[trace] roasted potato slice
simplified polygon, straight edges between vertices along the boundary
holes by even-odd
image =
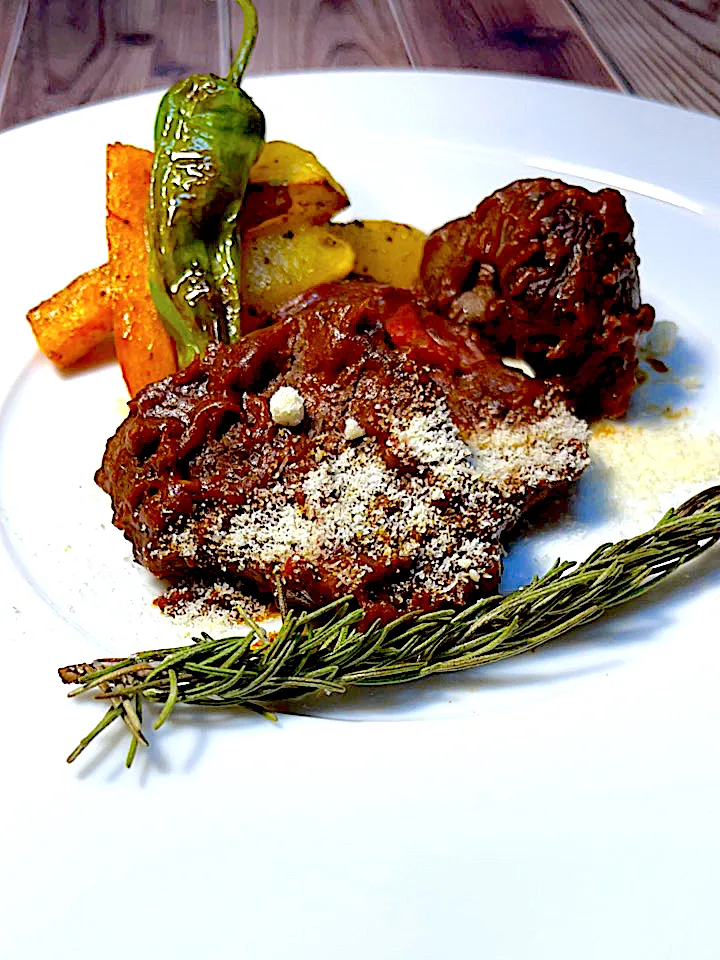
[[[401,288],[412,289],[417,282],[426,236],[422,231],[407,225],[385,220],[358,220],[342,224],[332,224],[327,227],[333,236],[350,244],[356,255],[355,273]]]
[[[314,183],[327,181],[335,191],[343,195],[347,203],[347,197],[342,187],[319,161],[315,154],[287,141],[275,140],[266,142],[257,160],[251,170],[249,182],[253,184],[285,185],[295,183]]]
[[[63,369],[74,365],[93,349],[111,337],[113,328],[113,317],[111,297],[112,272],[110,266],[106,264],[80,275],[66,287],[28,312],[27,317],[40,349],[49,359]]]
[[[177,369],[175,345],[157,313],[148,285],[148,258],[145,239],[145,211],[149,188],[152,158],[148,151],[120,144],[111,144],[107,151],[107,214],[106,225],[111,276],[111,299],[114,318],[115,352],[131,397],[146,385],[163,378]]]
[[[252,168],[239,225],[241,232],[264,233],[281,233],[291,227],[301,224],[325,224],[336,213],[348,206],[349,202],[347,195],[342,187],[312,153],[294,144],[283,141],[271,141],[266,143],[256,163]]]
[[[349,244],[333,236],[326,227],[304,226],[280,235],[262,235],[248,238],[243,246],[243,296],[248,309],[260,315],[268,314],[291,298],[318,284],[344,278],[352,271],[355,263],[355,256]]]

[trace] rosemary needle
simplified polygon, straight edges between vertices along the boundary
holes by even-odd
[[[139,743],[147,743],[141,729],[143,700],[164,704],[154,727],[164,724],[179,702],[207,707],[243,706],[273,719],[271,704],[313,693],[341,694],[350,687],[405,683],[435,674],[469,669],[529,652],[644,594],[679,567],[701,555],[720,539],[720,485],[707,489],[666,514],[651,531],[597,548],[584,562],[557,561],[545,575],[507,595],[486,597],[460,611],[453,609],[405,615],[392,622],[359,629],[363,614],[348,596],[309,613],[284,609],[281,628],[274,637],[247,617],[248,634],[216,640],[205,634],[187,647],[153,650],[118,659],[107,659],[60,668],[62,682],[79,685],[73,693],[92,691],[98,699],[110,700],[110,710],[67,758],[71,763],[91,741],[118,718],[126,724],[132,737],[126,764],[131,765]]]

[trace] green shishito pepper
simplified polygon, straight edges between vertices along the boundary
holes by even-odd
[[[244,14],[243,38],[227,79],[212,75],[191,75],[172,86],[162,99],[155,122],[155,150],[147,218],[150,289],[158,312],[176,344],[179,364],[183,368],[198,354],[202,354],[210,340],[232,343],[241,336],[240,247],[236,226],[251,169],[264,143],[265,121],[262,112],[240,86],[257,34],[257,16],[252,0],[237,0]]]

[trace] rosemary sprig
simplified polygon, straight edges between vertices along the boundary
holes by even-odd
[[[96,698],[110,701],[106,715],[67,758],[71,763],[94,738],[117,719],[124,721],[132,737],[126,764],[131,764],[139,744],[147,744],[141,728],[143,700],[163,703],[155,728],[165,722],[179,703],[210,707],[242,706],[272,718],[271,704],[313,693],[342,694],[350,687],[405,683],[439,673],[469,669],[531,651],[644,594],[680,566],[698,557],[720,539],[720,485],[707,489],[666,514],[651,531],[597,548],[584,562],[557,561],[545,575],[507,595],[487,597],[460,611],[449,609],[406,615],[388,624],[358,628],[363,615],[350,598],[342,598],[316,611],[299,613],[285,610],[280,630],[274,637],[248,618],[248,635],[214,639],[206,634],[184,647],[145,651],[123,659],[106,659],[59,669],[62,681],[79,686],[70,695],[92,691]]]

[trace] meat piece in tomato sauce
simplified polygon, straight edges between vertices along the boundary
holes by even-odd
[[[542,378],[561,382],[579,414],[591,419],[603,416],[620,417],[626,412],[637,379],[637,345],[640,334],[652,328],[654,309],[641,301],[632,221],[622,195],[608,188],[595,193],[556,180],[542,179],[516,181],[482,201],[472,214],[444,225],[427,239],[419,281],[431,307],[462,328],[475,331],[504,356],[525,359]]]
[[[496,589],[501,571],[501,541],[531,504],[565,490],[587,465],[587,427],[568,410],[561,391],[503,366],[494,350],[475,335],[464,336],[405,291],[360,281],[324,285],[281,309],[273,326],[255,332],[232,346],[214,345],[188,368],[144,389],[131,401],[129,416],[110,440],[96,481],[113,498],[114,522],[133,544],[135,558],[155,575],[176,582],[192,580],[220,581],[269,597],[280,580],[290,602],[313,607],[352,593],[372,618],[466,602]],[[273,420],[270,402],[282,386],[302,398],[302,420],[286,427]]]

